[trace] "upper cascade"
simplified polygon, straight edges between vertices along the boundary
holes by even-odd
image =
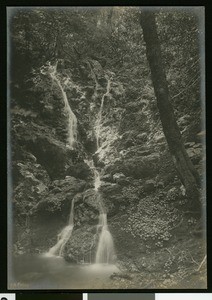
[[[68,144],[71,149],[73,149],[77,138],[77,119],[69,104],[69,103],[66,92],[65,91],[62,85],[57,72],[57,66],[58,62],[57,61],[55,65],[49,65],[49,73],[53,81],[56,82],[62,94],[62,96],[64,103],[65,106],[64,107],[66,114],[67,112],[68,120],[68,127],[67,125],[68,133],[68,139],[67,137]]]
[[[111,79],[107,76],[104,77],[107,79],[107,86],[106,91],[103,95],[101,101],[100,109],[98,113],[96,122],[95,127],[96,134],[97,146],[97,151],[99,150],[100,146],[100,140],[99,142],[101,132],[102,114],[104,106],[105,97],[107,97],[109,95],[111,86]]]

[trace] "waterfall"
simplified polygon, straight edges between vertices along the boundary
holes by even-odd
[[[54,81],[56,82],[62,94],[64,103],[64,108],[67,114],[68,118],[68,127],[67,125],[68,131],[68,139],[67,139],[69,147],[72,149],[76,140],[77,134],[77,119],[70,106],[68,100],[66,93],[63,88],[60,81],[57,76],[57,63],[53,66],[51,66],[50,71],[50,75],[53,80]]]
[[[99,223],[97,227],[97,231],[100,228],[102,228],[97,249],[96,256],[96,263],[113,263],[115,254],[114,249],[113,239],[111,234],[108,228],[107,221],[107,217],[106,213],[101,213],[99,217]]]
[[[102,263],[112,263],[114,260],[115,255],[113,239],[108,227],[107,222],[107,215],[104,208],[99,191],[99,189],[101,185],[101,179],[100,174],[96,167],[95,168],[93,160],[85,160],[85,162],[90,168],[93,172],[94,176],[94,189],[96,193],[96,199],[99,203],[100,210],[99,221],[98,225],[97,226],[97,234],[99,234],[99,238],[96,255],[95,261],[97,264]]]
[[[99,234],[99,238],[96,255],[95,261],[97,264],[104,263],[113,263],[115,255],[113,239],[108,227],[107,222],[107,215],[104,208],[99,191],[100,186],[101,188],[101,178],[100,174],[98,170],[95,166],[93,160],[85,160],[85,162],[90,168],[93,172],[94,176],[94,189],[96,192],[96,199],[98,200],[100,208],[99,221],[97,228],[97,234]],[[107,86],[106,91],[103,95],[101,101],[100,109],[97,115],[97,119],[95,125],[95,129],[97,144],[97,152],[101,151],[100,143],[100,139],[102,122],[102,116],[104,104],[105,97],[109,95],[110,91],[110,87],[111,83],[110,78],[107,77]]]
[[[89,160],[83,160],[89,167],[93,171],[94,177],[94,189],[96,193],[96,199],[99,203],[100,210],[99,218],[99,222],[97,226],[97,233],[99,237],[95,261],[97,264],[104,263],[111,263],[114,261],[115,253],[114,248],[113,239],[108,227],[107,220],[107,214],[106,214],[99,190],[101,186],[101,178],[100,173],[96,167],[95,167],[93,159]],[[76,139],[77,131],[77,119],[70,106],[69,105],[66,93],[63,88],[62,84],[57,75],[57,63],[53,66],[49,64],[49,73],[52,79],[52,80],[56,82],[62,94],[65,106],[66,111],[68,116],[68,143],[72,150]],[[52,247],[51,247],[46,255],[51,256],[63,256],[63,251],[65,246],[71,237],[74,226],[74,200],[73,198],[68,224],[62,230],[58,235],[57,243]],[[97,144],[97,152],[101,152],[100,141],[102,121],[102,116],[104,105],[105,97],[109,95],[111,82],[109,77],[107,75],[107,86],[106,91],[103,95],[101,101],[100,109],[97,115],[97,119],[95,123],[95,129]],[[93,71],[91,65],[90,65],[94,79],[96,84],[95,95],[97,95],[98,82],[94,72]],[[90,262],[91,260],[91,251],[90,253]]]
[[[101,181],[100,174],[94,165],[94,164],[93,160],[84,160],[84,161],[89,167],[93,172],[94,176],[94,188],[96,192],[97,192],[99,188],[101,185]]]
[[[66,244],[70,238],[71,237],[74,226],[74,198],[72,201],[71,208],[68,225],[62,229],[62,231],[58,234],[58,238],[57,242],[54,246],[50,248],[47,254],[47,255],[52,256],[56,255],[61,256],[63,255],[63,251]]]
[[[107,85],[106,92],[107,93],[103,94],[101,101],[100,109],[98,114],[95,128],[96,133],[97,145],[97,152],[100,147],[99,138],[100,140],[101,128],[102,114],[103,110],[105,97],[109,95],[110,91],[110,88],[111,82],[109,78],[107,78]]]

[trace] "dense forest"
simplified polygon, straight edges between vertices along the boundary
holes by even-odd
[[[181,8],[177,7],[113,7],[61,7],[8,8],[9,113],[10,148],[9,155],[10,215],[9,288],[64,288],[68,289],[81,288],[114,289],[137,288],[141,289],[156,288],[206,288],[206,277],[205,174],[204,73],[204,10],[200,7]]]

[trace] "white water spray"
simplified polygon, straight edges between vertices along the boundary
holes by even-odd
[[[97,264],[104,263],[113,263],[115,255],[113,239],[108,227],[107,222],[107,215],[103,206],[99,192],[99,189],[101,185],[101,179],[99,171],[98,171],[94,165],[94,164],[93,160],[85,160],[85,162],[90,168],[93,172],[94,176],[94,189],[96,192],[96,199],[99,203],[100,209],[99,222],[97,226],[97,234],[99,234],[99,239],[98,244],[95,261]]]
[[[101,227],[101,234],[100,234],[98,246],[96,254],[96,263],[113,263],[114,261],[115,256],[113,239],[111,234],[108,228],[107,221],[107,214],[105,213],[101,213],[99,217],[99,225],[98,223],[97,229],[98,231]]]
[[[96,133],[97,145],[97,152],[100,147],[100,142],[99,142],[101,131],[102,114],[103,110],[105,97],[107,97],[108,96],[110,92],[110,88],[111,84],[110,78],[107,78],[107,87],[106,92],[107,93],[103,94],[101,101],[100,109],[98,114],[95,128]]]
[[[99,188],[101,185],[101,179],[100,174],[94,165],[94,164],[93,160],[84,160],[84,161],[89,167],[93,172],[94,176],[94,188],[96,192],[97,192]]]
[[[71,149],[73,149],[77,136],[77,119],[70,106],[68,101],[66,93],[63,88],[59,79],[58,80],[57,71],[57,63],[53,66],[51,66],[50,71],[50,75],[53,80],[54,81],[56,82],[62,94],[65,107],[64,108],[68,116],[68,127],[67,125],[68,131],[68,144]]]
[[[107,215],[103,206],[99,192],[99,189],[101,185],[101,177],[99,172],[95,166],[93,160],[85,160],[85,162],[90,168],[93,172],[94,176],[94,189],[96,193],[100,208],[99,222],[97,226],[97,233],[99,233],[99,240],[97,249],[95,262],[98,264],[107,263],[113,263],[115,255],[113,240],[112,236],[109,230],[107,223]],[[53,81],[55,81],[61,91],[65,105],[65,109],[68,115],[68,134],[69,132],[68,141],[69,145],[72,150],[76,139],[77,129],[77,121],[76,117],[70,107],[68,101],[67,96],[57,75],[57,64],[49,67],[49,73]],[[74,226],[74,200],[72,200],[71,210],[68,225],[62,229],[62,230],[58,235],[58,240],[56,244],[52,247],[51,247],[46,255],[51,256],[62,256],[64,248],[66,244],[71,237]],[[97,117],[95,129],[97,142],[97,152],[101,152],[100,141],[101,130],[102,124],[102,115],[104,104],[105,97],[109,95],[110,91],[110,87],[111,83],[110,78],[107,77],[107,88],[105,93],[102,97],[101,102],[100,109]],[[95,76],[96,88],[97,91],[98,84]]]
[[[99,222],[97,226],[97,233],[99,234],[99,238],[95,260],[96,264],[109,263],[113,263],[115,255],[113,239],[108,227],[107,222],[107,215],[103,206],[99,192],[99,188],[101,187],[101,177],[99,172],[95,166],[93,160],[85,160],[87,164],[93,172],[94,176],[94,188],[96,192],[97,197],[96,198],[99,202],[100,209]],[[102,122],[102,116],[104,104],[105,97],[109,96],[111,83],[110,78],[107,77],[107,87],[106,91],[103,95],[101,101],[100,109],[98,113],[96,122],[95,126],[95,130],[97,143],[97,152],[101,152],[100,141]]]
[[[66,244],[70,238],[71,237],[74,226],[74,200],[73,198],[71,208],[68,225],[62,229],[62,230],[58,235],[58,240],[56,244],[48,250],[47,256],[61,256],[63,255],[63,251]]]

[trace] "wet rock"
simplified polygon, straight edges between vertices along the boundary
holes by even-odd
[[[113,182],[113,178],[112,174],[106,174],[102,176],[101,179],[103,181],[112,183]]]
[[[87,152],[92,154],[93,153],[95,152],[97,147],[96,146],[96,140],[93,136],[92,138],[89,139],[88,137],[84,143],[84,146]]]
[[[72,156],[70,150],[64,144],[57,141],[51,138],[51,139],[44,136],[45,137],[38,137],[33,139],[35,140],[30,140],[28,143],[28,147],[32,153],[36,156],[38,161],[47,171],[51,179],[56,179],[61,177],[64,176],[68,157]]]
[[[72,192],[76,193],[82,191],[83,191],[84,188],[86,183],[84,180],[81,180],[71,176],[66,176],[66,178],[64,179],[58,180],[54,180],[53,183],[55,186],[61,188],[63,192]]]
[[[72,176],[81,179],[85,179],[92,175],[91,169],[90,169],[86,163],[82,162],[78,163],[77,163],[69,167],[66,172],[66,175]]]
[[[119,193],[121,189],[120,185],[119,185],[115,183],[104,182],[101,186],[100,188],[100,192],[103,194],[104,194],[105,197],[113,195]]]
[[[47,212],[52,213],[57,213],[61,212],[61,215],[65,214],[68,215],[70,210],[72,200],[73,200],[74,196],[80,192],[82,192],[86,184],[86,182],[82,180],[77,179],[73,177],[68,177],[67,175],[66,179],[62,180],[57,180],[53,181],[54,188],[50,190],[48,194],[46,194],[45,198],[41,200],[35,208],[35,213],[46,214]]]
[[[98,239],[97,235],[91,231],[96,232],[96,226],[85,226],[87,227],[82,227],[74,231],[71,238],[66,245],[65,249],[64,250],[64,256],[66,257],[70,255],[73,259],[79,263],[90,263],[95,261],[96,247],[97,247]]]
[[[94,189],[89,189],[84,192],[82,198],[83,196],[83,203],[84,203],[93,209],[97,211],[99,211],[99,201],[98,197],[100,197],[100,195],[98,195]]]
[[[71,254],[65,254],[64,257],[65,261],[70,262],[68,263],[76,264],[77,263],[77,259],[70,253]]]

